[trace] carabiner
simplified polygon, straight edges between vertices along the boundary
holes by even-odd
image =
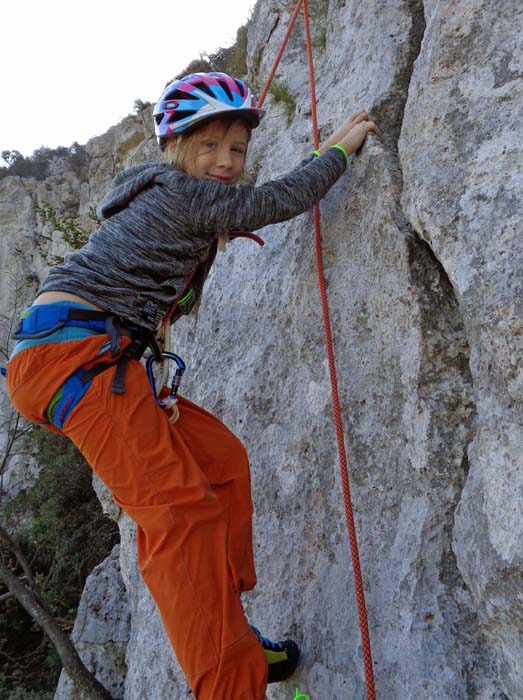
[[[153,365],[156,359],[154,355],[152,355],[147,359],[146,366],[147,373],[155,399],[162,408],[171,407],[176,403],[177,397],[177,393],[181,380],[186,368],[184,361],[179,356],[174,353],[165,351],[161,353],[162,357],[173,361],[176,363],[177,367],[171,382],[171,392],[166,400],[159,401],[153,371]]]

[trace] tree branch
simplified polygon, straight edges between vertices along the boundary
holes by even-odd
[[[74,684],[80,691],[84,692],[89,700],[114,700],[109,693],[90,672],[86,669],[69,637],[65,634],[47,608],[42,606],[34,591],[22,583],[4,563],[0,560],[0,577],[11,592],[30,615],[42,628],[51,640],[62,662],[64,669]]]
[[[44,608],[50,615],[51,612],[48,607],[47,603],[41,594],[34,580],[31,568],[25,556],[17,542],[13,540],[3,526],[0,525],[0,541],[2,541],[15,556],[24,573],[24,577],[28,585],[42,608]]]

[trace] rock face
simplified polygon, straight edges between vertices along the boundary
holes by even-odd
[[[424,0],[387,0],[371,3],[332,2],[311,4],[320,132],[324,137],[354,110],[366,107],[386,135],[382,143],[372,137],[322,203],[323,247],[352,490],[368,610],[378,699],[402,700],[517,700],[523,696],[522,648],[523,624],[522,544],[523,427],[523,279],[522,204],[523,82],[522,9],[518,0]],[[219,416],[245,443],[251,456],[258,586],[243,598],[248,616],[270,638],[294,637],[302,646],[302,666],[291,681],[268,687],[270,700],[289,700],[298,688],[315,700],[364,698],[362,660],[314,263],[312,214],[285,224],[263,230],[264,249],[244,240],[235,241],[215,263],[198,317],[185,319],[174,326],[173,343],[188,365],[182,392]],[[84,221],[116,170],[155,154],[150,115],[132,117],[86,146],[92,159],[84,179],[63,173],[40,183],[12,178],[2,181],[2,267],[22,258],[26,275],[43,275],[47,251],[38,236],[30,206],[46,197]],[[116,512],[122,531],[120,562],[132,620],[122,696],[126,700],[158,700],[187,697],[187,687],[135,565],[133,524]],[[295,113],[288,124],[284,103],[267,99],[268,114],[251,145],[251,164],[260,182],[278,175],[311,151],[308,86],[302,23],[300,19],[278,71],[294,101]],[[267,74],[289,22],[289,7],[278,0],[260,0],[253,13],[248,34],[249,80],[260,85]],[[53,251],[61,250],[59,236],[54,234]]]
[[[523,612],[521,583],[522,551],[521,504],[523,427],[523,266],[522,203],[523,173],[521,116],[523,108],[522,8],[518,2],[492,3],[460,1],[453,3],[426,2],[427,29],[411,81],[400,142],[400,155],[404,178],[402,204],[411,225],[430,246],[446,272],[456,298],[470,350],[469,364],[475,401],[474,431],[468,449],[469,470],[454,517],[453,546],[459,572],[470,594],[488,647],[496,651],[498,686],[510,699],[523,694],[521,621]]]
[[[126,676],[125,655],[130,634],[130,611],[125,587],[120,573],[119,556],[119,546],[116,546],[110,556],[91,573],[86,582],[71,637],[84,664],[96,673],[97,677],[115,700],[122,698]],[[62,672],[54,700],[67,700],[72,697],[78,700],[84,700],[82,694],[74,688],[67,675]]]

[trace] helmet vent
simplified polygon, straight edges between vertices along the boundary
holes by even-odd
[[[163,113],[158,113],[160,114],[155,115],[154,119],[155,119],[157,125],[160,125],[163,119],[164,115]]]
[[[194,100],[198,100],[198,97],[184,90],[176,89],[163,96],[163,101],[180,100],[188,100],[186,99]]]
[[[214,97],[213,93],[209,87],[205,82],[201,81],[193,83],[194,87],[195,87],[201,90],[211,97]]]
[[[197,110],[176,110],[178,111],[174,112],[172,117],[170,121],[179,121],[184,119],[195,114]]]
[[[239,80],[238,79],[234,79],[234,81],[238,87],[241,95],[244,99],[246,96],[246,92],[244,84]]]
[[[228,98],[231,102],[233,101],[233,97],[230,89],[226,82],[223,80],[218,80],[219,85],[222,87],[226,94]]]

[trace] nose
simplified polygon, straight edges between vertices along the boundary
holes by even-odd
[[[232,159],[229,147],[222,146],[218,149],[217,158],[217,166],[226,169],[232,167]]]

